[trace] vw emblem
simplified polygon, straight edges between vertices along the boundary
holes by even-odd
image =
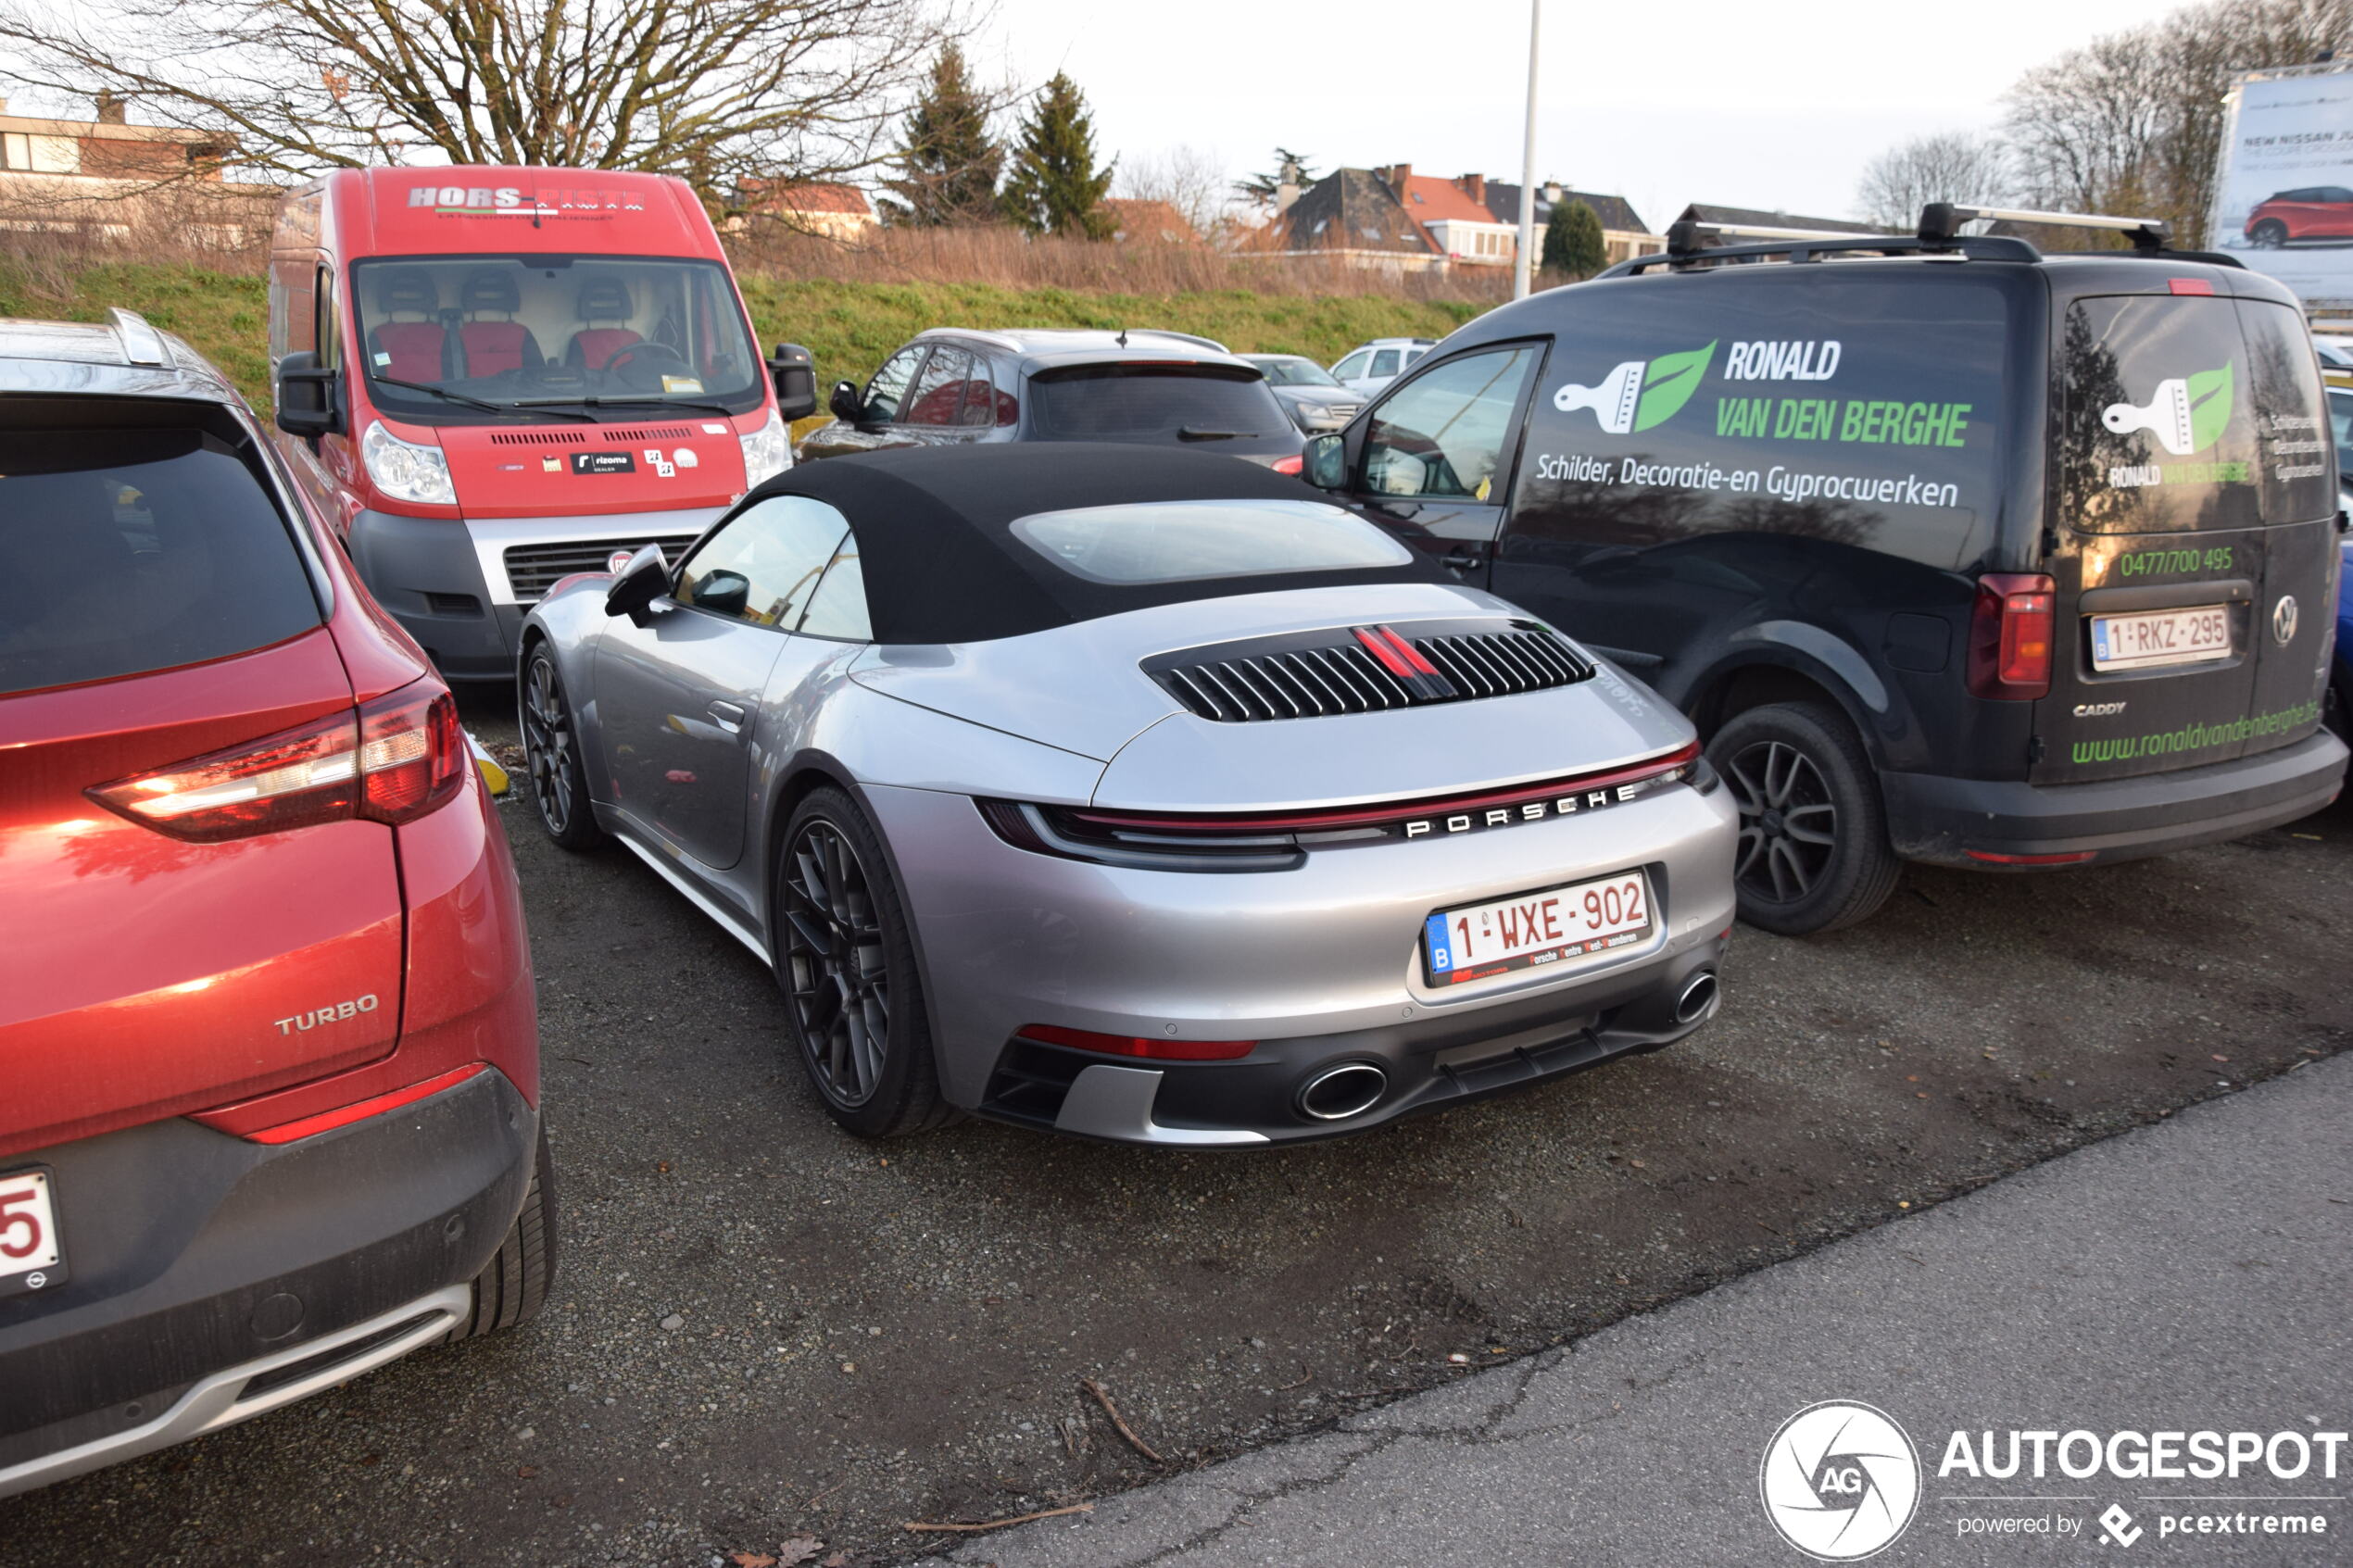
[[[2277,601],[2271,619],[2271,628],[2275,641],[2284,647],[2293,640],[2298,624],[2298,608],[2296,601],[2292,595],[2284,595]]]
[[[635,551],[623,549],[612,552],[608,560],[608,571],[617,575],[624,569],[634,555]],[[2290,614],[2292,622],[2293,610],[2291,603]]]

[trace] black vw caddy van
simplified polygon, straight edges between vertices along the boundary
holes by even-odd
[[[2320,723],[2334,628],[2340,506],[2321,380],[2305,322],[2286,289],[2222,257],[2166,251],[2154,225],[2127,251],[2046,256],[2019,238],[1954,237],[1955,213],[1931,207],[1918,237],[1834,236],[1699,250],[1686,234],[1667,252],[1495,310],[1448,337],[1340,433],[1311,442],[1306,472],[1457,572],[1553,621],[1688,710],[1742,808],[1739,877],[1743,918],[1780,933],[1818,932],[1865,918],[1892,891],[1902,859],[2012,872],[2103,863],[2242,835],[2319,809],[2338,793],[2347,752]]]

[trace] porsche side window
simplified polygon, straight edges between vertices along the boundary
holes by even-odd
[[[897,421],[902,398],[928,345],[917,345],[903,349],[885,362],[867,385],[863,400],[865,420],[869,422],[885,423]]]
[[[758,625],[791,629],[848,531],[846,520],[834,508],[803,495],[771,496],[740,513],[686,559],[673,595],[679,603]]]
[[[1537,357],[1532,347],[1524,345],[1459,358],[1439,366],[1402,387],[1375,410],[1366,439],[1364,488],[1369,493],[1392,496],[1490,498],[1499,458],[1509,437],[1512,415]]]
[[[858,544],[854,532],[844,538],[810,602],[799,629],[803,634],[849,641],[872,641],[872,633]]]

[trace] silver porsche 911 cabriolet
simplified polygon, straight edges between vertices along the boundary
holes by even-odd
[[[789,1032],[826,1110],[854,1133],[887,1136],[966,1111],[1097,1138],[1185,1146],[1253,1146],[1353,1131],[1669,1043],[1710,1016],[1732,912],[1736,815],[1678,712],[1502,599],[1453,584],[1373,523],[1266,470],[1217,456],[1142,448],[983,446],[859,456],[792,470],[759,487],[671,565],[650,546],[619,571],[561,583],[527,617],[519,659],[531,797],[549,835],[568,848],[615,837],[772,968],[787,999]]]

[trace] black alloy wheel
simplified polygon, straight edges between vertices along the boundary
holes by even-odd
[[[796,808],[780,837],[773,885],[777,979],[788,1000],[788,1022],[803,1066],[831,1117],[862,1137],[890,1137],[943,1124],[956,1115],[940,1092],[912,937],[880,837],[854,800],[830,784],[815,789]]]
[[[787,849],[784,897],[786,950],[789,992],[809,1067],[828,1100],[849,1109],[864,1105],[879,1086],[890,1021],[890,978],[872,889],[857,855],[836,825],[821,818],[803,824]]]
[[[1822,932],[1858,921],[1874,911],[1892,891],[1901,868],[1889,843],[1876,775],[1859,738],[1843,715],[1818,703],[1794,702],[1766,705],[1738,713],[1719,729],[1708,746],[1709,760],[1722,776],[1740,816],[1734,873],[1741,919],[1761,928],[1789,935]]]
[[[2257,223],[2248,235],[2249,243],[2256,248],[2275,249],[2284,247],[2289,233],[2284,223],[2275,219],[2266,219]]]
[[[581,765],[576,733],[551,651],[542,643],[533,650],[519,693],[519,709],[526,761],[526,771],[534,806],[547,836],[564,849],[584,849],[602,841],[607,836],[595,822]]]

